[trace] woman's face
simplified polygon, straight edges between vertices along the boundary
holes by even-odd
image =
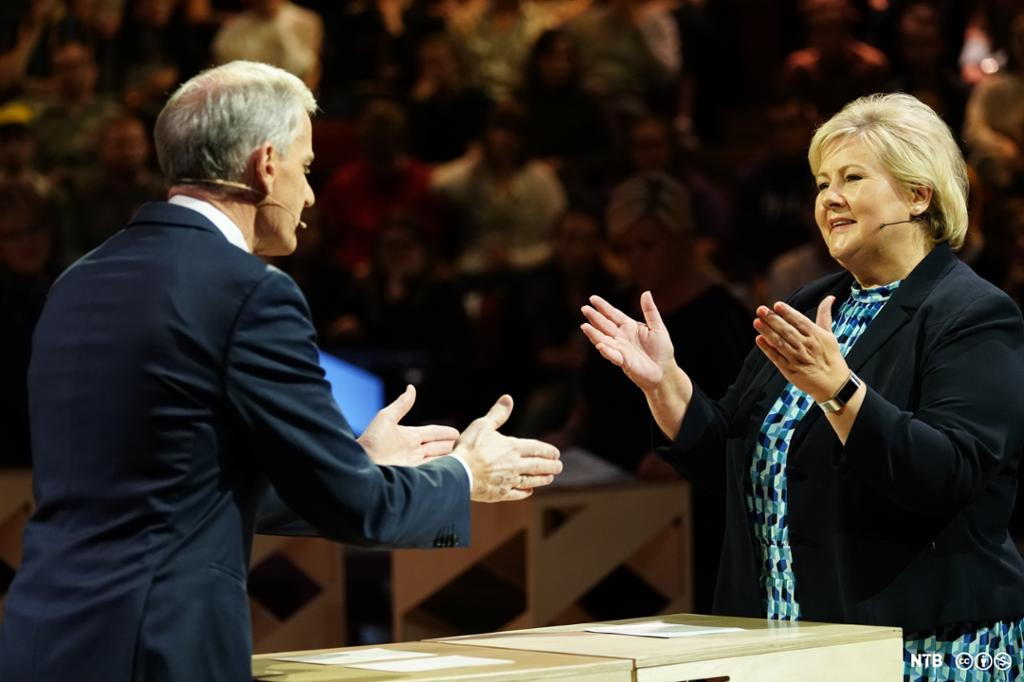
[[[902,250],[911,248],[915,241],[912,231],[921,231],[917,223],[905,223],[881,228],[881,224],[907,220],[927,209],[927,202],[901,186],[891,176],[872,152],[856,139],[839,140],[826,149],[815,179],[818,191],[815,209],[816,222],[832,257],[858,278],[862,284],[884,284],[888,281],[870,282],[870,275],[887,263],[904,261]]]

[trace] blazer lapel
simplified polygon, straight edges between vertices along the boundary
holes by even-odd
[[[901,328],[911,320],[916,310],[937,284],[958,261],[950,246],[944,243],[935,247],[917,266],[893,294],[851,349],[845,359],[852,372],[858,372],[871,357]],[[821,416],[822,411],[813,407],[802,420],[792,438],[790,452],[796,451],[798,442]],[[816,311],[803,311],[813,320]],[[849,291],[849,281],[846,285],[846,297]],[[837,301],[846,299],[837,296]],[[834,305],[833,312],[839,309]]]

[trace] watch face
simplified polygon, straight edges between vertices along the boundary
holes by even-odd
[[[835,399],[845,405],[853,396],[861,384],[861,381],[852,371],[849,378],[836,395]]]

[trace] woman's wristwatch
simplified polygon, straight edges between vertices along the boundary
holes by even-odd
[[[847,380],[829,400],[816,403],[825,412],[830,414],[839,413],[852,398],[863,382],[856,374],[851,371]]]

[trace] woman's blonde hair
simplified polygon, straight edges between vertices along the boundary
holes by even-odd
[[[872,95],[855,99],[817,129],[809,147],[808,158],[812,173],[816,175],[825,152],[836,143],[853,138],[872,151],[893,178],[909,191],[914,187],[929,187],[932,191],[931,203],[920,219],[933,243],[947,242],[955,251],[963,245],[968,225],[966,202],[968,187],[966,164],[949,128],[932,109],[913,96],[898,93]]]

